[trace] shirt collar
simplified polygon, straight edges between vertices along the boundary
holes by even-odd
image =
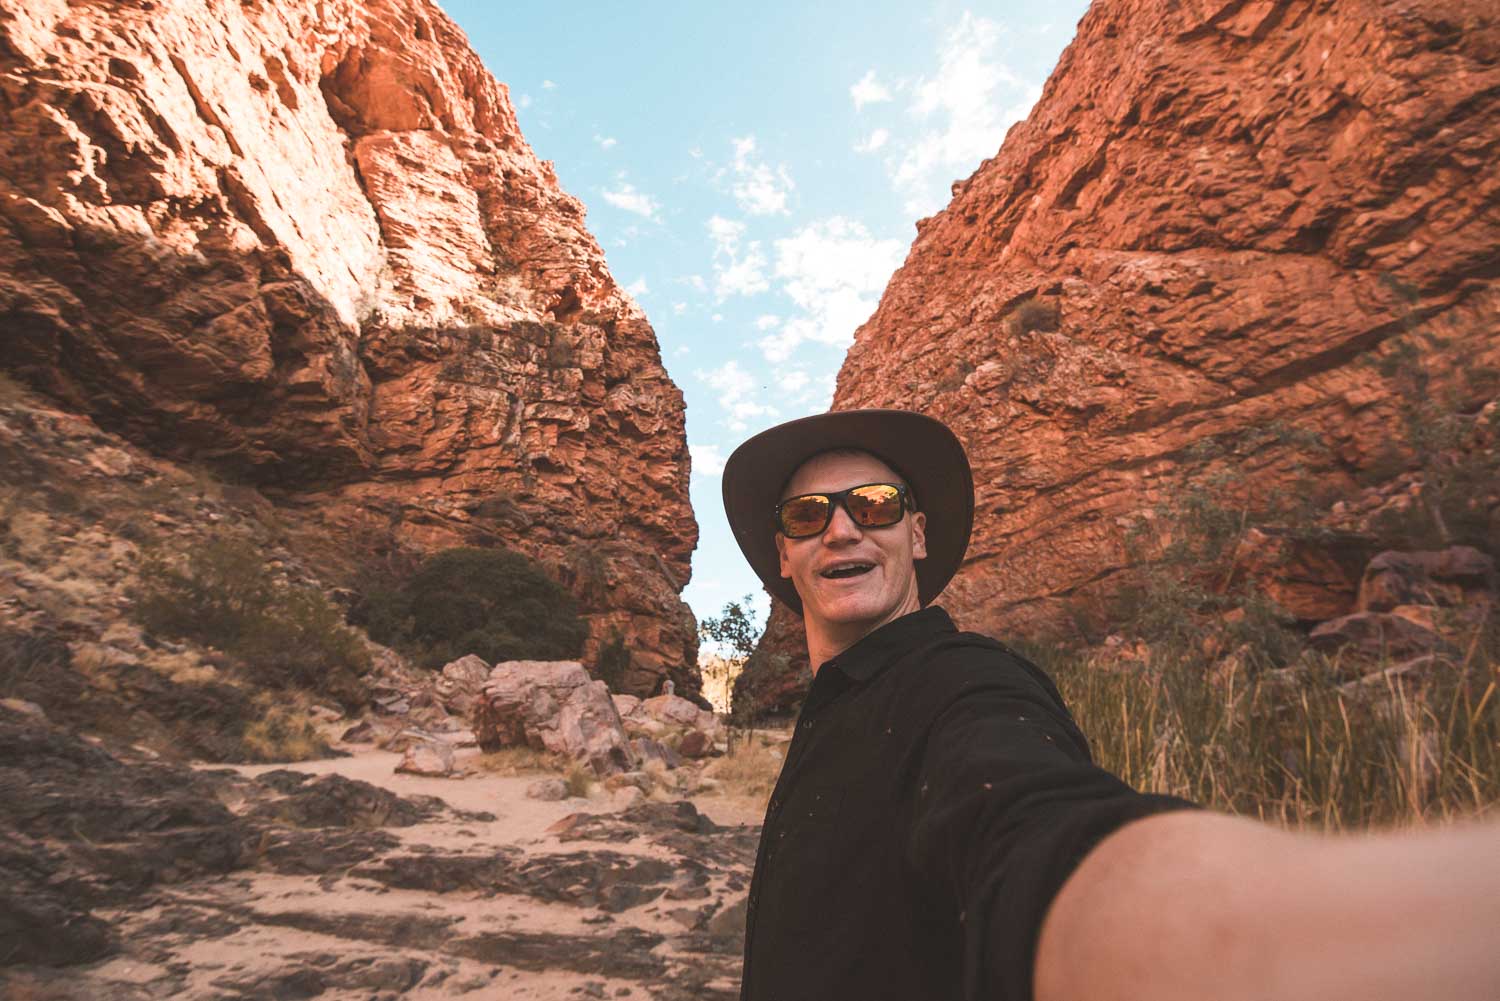
[[[853,645],[819,667],[819,674],[834,666],[851,680],[857,682],[869,681],[905,653],[921,642],[943,634],[956,632],[956,628],[946,611],[939,606],[933,605],[896,619],[868,633]]]

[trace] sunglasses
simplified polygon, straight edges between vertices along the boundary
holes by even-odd
[[[912,506],[910,490],[904,485],[887,483],[873,483],[852,487],[841,491],[800,495],[783,501],[775,507],[775,528],[788,539],[805,538],[821,534],[831,522],[835,504],[841,503],[853,522],[861,528],[880,528],[897,524]]]

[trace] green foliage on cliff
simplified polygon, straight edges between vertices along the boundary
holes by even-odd
[[[366,627],[373,639],[403,651],[419,664],[433,669],[472,653],[489,662],[522,659],[577,659],[588,633],[574,598],[528,557],[505,549],[464,548],[439,551],[422,562],[412,573],[365,581],[352,618]]]

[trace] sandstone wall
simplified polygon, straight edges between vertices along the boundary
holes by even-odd
[[[84,2],[0,0],[0,322],[3,368],[104,424],[175,458],[204,461],[251,482],[338,541],[380,535],[425,545],[506,543],[550,562],[593,612],[596,640],[620,629],[635,649],[630,687],[646,692],[669,673],[682,690],[697,690],[695,623],[680,598],[698,532],[689,505],[682,395],[665,374],[654,334],[642,311],[614,283],[582,210],[522,138],[505,87],[492,79],[453,22],[425,0],[325,0]]]
[[[1318,433],[1329,452],[1314,460],[1273,439],[1234,459],[1238,471],[1268,487],[1290,484],[1293,463],[1311,461],[1320,485],[1334,496],[1372,472],[1399,429],[1392,376],[1371,360],[1416,330],[1446,342],[1424,359],[1439,387],[1458,366],[1475,373],[1500,364],[1500,58],[1500,9],[1479,0],[1228,2],[1221,0],[1095,0],[1028,119],[1011,130],[997,155],[955,186],[949,207],[919,224],[916,241],[871,318],[859,331],[840,373],[834,407],[896,406],[926,411],[953,425],[976,467],[977,526],[966,564],[942,599],[963,626],[1006,634],[1070,628],[1076,599],[1106,593],[1129,565],[1123,527],[1183,477],[1201,473],[1194,446],[1278,423]],[[767,648],[794,655],[802,642],[799,624],[775,620]],[[1487,399],[1482,387],[1459,405],[1476,410]]]

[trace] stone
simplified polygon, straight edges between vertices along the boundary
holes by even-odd
[[[1331,651],[1351,645],[1359,652],[1371,656],[1392,658],[1411,656],[1447,649],[1447,643],[1432,629],[1410,618],[1390,613],[1358,612],[1319,624],[1309,634],[1309,642],[1316,649]]]
[[[709,735],[699,730],[692,730],[683,735],[677,746],[677,752],[686,758],[701,758],[711,755],[714,751],[714,744]]]
[[[444,707],[450,712],[466,718],[471,715],[476,700],[489,676],[491,666],[481,658],[471,654],[445,665],[435,683],[435,692]]]
[[[637,737],[629,741],[632,752],[644,770],[649,770],[654,766],[663,770],[674,769],[681,766],[681,759],[673,749],[651,738]]]
[[[612,276],[580,204],[524,139],[507,88],[491,76],[460,30],[431,0],[372,0],[356,3],[281,0],[225,6],[73,7],[0,0],[0,39],[13,98],[0,105],[0,154],[6,165],[6,195],[0,202],[0,327],[9,335],[0,367],[74,412],[96,416],[157,453],[204,462],[248,488],[273,487],[280,508],[351,554],[373,528],[416,550],[502,542],[546,562],[579,601],[591,625],[586,657],[617,631],[633,651],[626,686],[644,695],[670,676],[682,693],[697,690],[695,621],[680,597],[698,534],[691,507],[683,395],[667,375],[650,321]],[[118,482],[140,474],[139,456],[111,446],[91,451],[80,468]]]
[[[401,762],[397,765],[395,770],[400,773],[432,777],[451,777],[455,771],[455,759],[453,745],[444,740],[428,739],[412,743],[405,751]]]
[[[1090,5],[1032,109],[972,175],[956,182],[948,206],[918,223],[915,240],[843,359],[831,408],[898,407],[927,413],[953,427],[973,463],[977,516],[965,563],[939,600],[963,628],[1001,637],[1064,633],[1118,589],[1141,558],[1128,546],[1128,526],[1183,484],[1231,472],[1265,495],[1300,496],[1323,508],[1358,495],[1364,484],[1409,461],[1399,386],[1411,372],[1390,351],[1412,324],[1441,338],[1425,398],[1455,397],[1463,413],[1479,412],[1491,390],[1465,387],[1462,373],[1500,368],[1500,285],[1470,283],[1475,261],[1500,257],[1500,180],[1493,168],[1500,105],[1489,98],[1500,81],[1500,22],[1482,0],[1445,1],[1441,17],[1420,17],[1401,4],[1176,3],[1171,0],[1101,0]],[[769,676],[757,709],[795,709],[808,676],[800,622],[774,611],[763,650],[784,662],[751,661],[740,687]],[[1277,426],[1315,431],[1325,447],[1309,450]],[[1476,512],[1496,524],[1496,486],[1479,496]],[[1428,178],[1417,186],[1389,181],[1407,175]],[[1251,431],[1258,444],[1235,452]]]
[[[606,778],[603,784],[608,791],[615,791],[625,788],[634,787],[644,790],[650,787],[650,779],[644,772],[636,771],[629,771],[612,775]]]
[[[1493,589],[1496,576],[1494,560],[1470,546],[1457,546],[1439,551],[1400,552],[1388,551],[1378,554],[1367,566],[1359,586],[1359,608],[1366,611],[1389,612],[1399,605],[1431,605],[1448,606],[1462,604],[1470,592]]]
[[[492,669],[475,710],[474,730],[480,747],[488,752],[507,746],[525,746],[548,751],[590,766],[600,778],[633,768],[636,764],[623,724],[605,683],[591,680],[581,663],[569,661],[550,662],[515,661],[498,664]]]
[[[364,744],[375,743],[382,736],[386,734],[385,728],[378,728],[370,719],[365,719],[345,730],[339,739],[343,742],[353,744]]]
[[[557,778],[548,778],[535,781],[529,784],[525,791],[525,795],[530,798],[542,801],[560,801],[569,798],[569,792],[567,784],[564,780]]]

